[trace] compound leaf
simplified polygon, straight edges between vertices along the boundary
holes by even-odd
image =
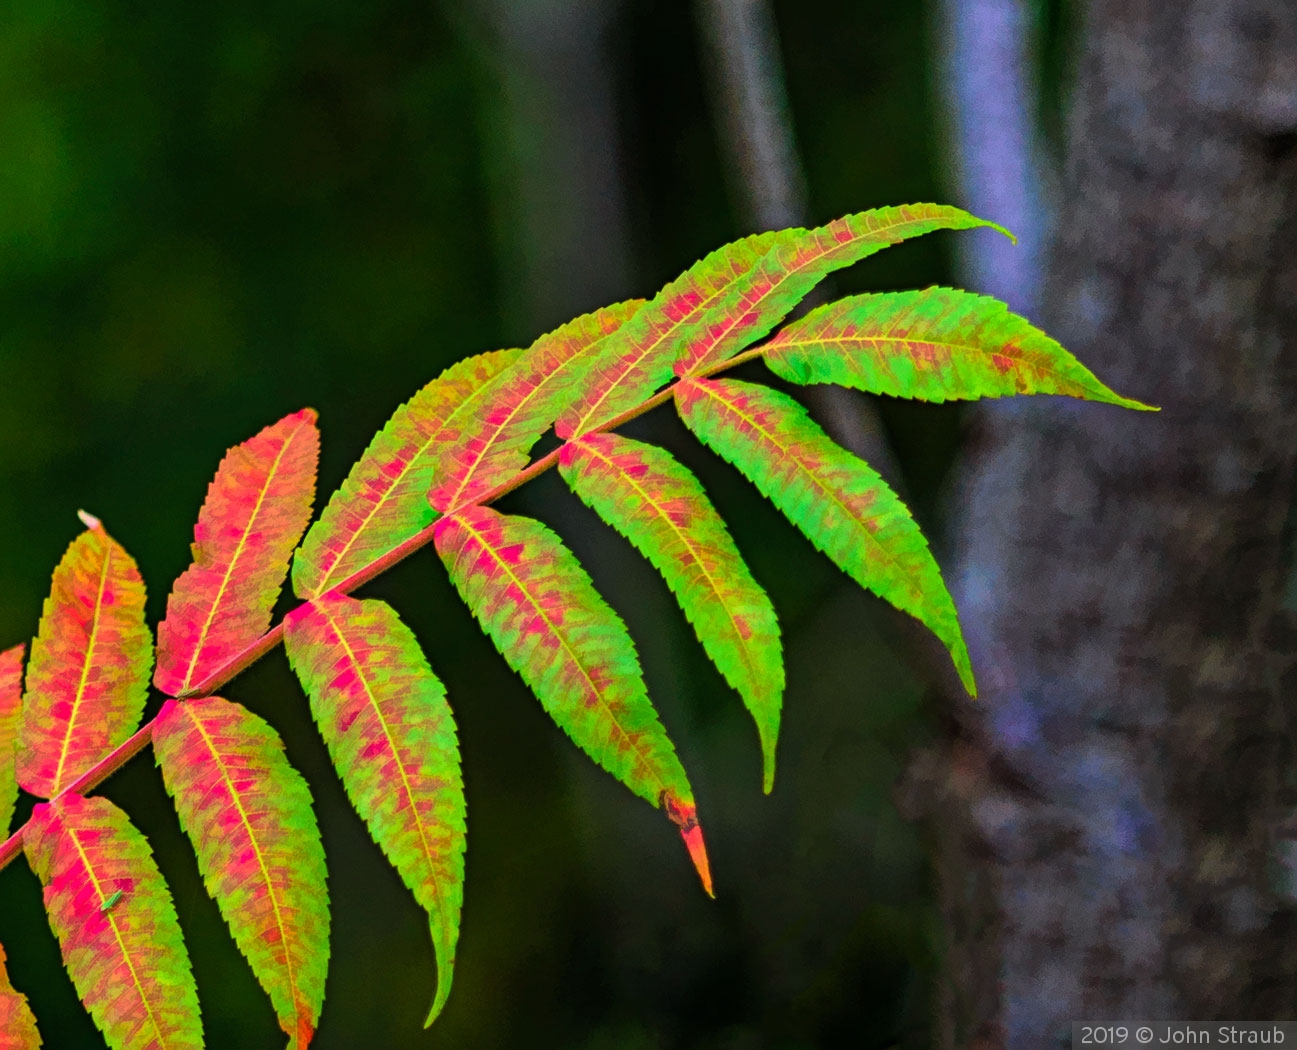
[[[729,380],[685,379],[676,388],[675,398],[682,419],[702,441],[746,475],[814,544],[860,584],[927,625],[947,647],[966,689],[975,694],[972,671],[954,604],[922,534],[903,503],[868,465],[832,442],[797,401],[764,386]]]
[[[847,216],[815,229],[783,231],[753,269],[708,310],[705,329],[682,346],[674,364],[675,375],[693,375],[723,361],[764,335],[827,274],[865,258],[894,243],[940,229],[965,229],[983,227],[1001,228],[953,207],[928,204],[917,204],[871,210]]]
[[[443,513],[476,501],[496,485],[514,475],[526,463],[530,449],[554,421],[571,396],[574,381],[580,380],[602,341],[623,326],[643,305],[639,299],[606,307],[579,317],[537,340],[513,366],[475,394],[458,418],[461,425],[445,428],[439,438],[442,451],[438,465],[439,478],[427,497],[432,506]]]
[[[64,794],[53,802],[37,804],[23,838],[30,865],[44,887],[44,901],[50,924],[59,942],[66,968],[82,1001],[113,1050],[200,1050],[203,1044],[199,1009],[193,977],[169,890],[152,857],[148,843],[123,812],[105,798]]]
[[[666,451],[611,433],[589,434],[563,445],[558,469],[575,493],[644,554],[668,583],[711,659],[740,694],[756,722],[762,746],[764,790],[772,789],[784,678],[779,628],[773,604],[752,576],[698,480]]]
[[[17,748],[21,702],[22,664],[26,646],[18,645],[0,653],[0,839],[6,837],[14,812],[18,788],[16,777]]]
[[[518,516],[507,516],[486,507],[471,507],[439,520],[435,530],[435,544],[456,588],[509,664],[521,675],[554,720],[590,757],[638,795],[666,809],[669,815],[684,813],[677,823],[695,833],[696,847],[686,838],[707,890],[711,891],[688,779],[648,697],[634,645],[622,621],[596,591],[588,575],[554,533],[538,521]]]
[[[42,1045],[34,1017],[25,996],[15,990],[9,980],[5,966],[6,958],[3,946],[0,944],[0,1050],[38,1050]]]
[[[153,726],[153,746],[168,792],[173,796],[180,822],[192,842],[204,882],[262,987],[266,990],[292,1049],[305,1050],[313,1037],[323,1002],[329,952],[329,911],[324,854],[307,784],[286,759],[280,738],[266,722],[234,702],[214,697],[165,702]]]
[[[51,798],[109,753],[136,729],[145,705],[153,642],[144,618],[145,588],[135,563],[95,518],[82,514],[88,529],[72,542],[54,572],[50,596],[45,600],[38,636],[33,640],[20,723],[17,777],[20,787],[41,797]]]
[[[465,803],[455,725],[443,687],[430,668],[412,632],[384,602],[373,600],[362,601],[330,593],[295,610],[285,619],[285,642],[289,659],[309,697],[312,712],[351,801],[419,904],[428,912],[438,968],[437,992],[426,1023],[430,1024],[442,1009],[451,988],[463,889],[465,838]]]
[[[711,309],[728,291],[741,284],[775,242],[776,233],[762,233],[733,242],[707,255],[666,286],[611,338],[605,340],[592,359],[586,382],[574,402],[559,415],[554,429],[563,439],[591,430],[639,404],[671,377],[671,367],[682,344],[705,333]]]
[[[953,289],[935,287],[923,290],[851,296],[819,308],[781,330],[767,345],[764,359],[775,374],[795,384],[833,383],[877,393],[936,402],[1037,393],[1062,394],[1141,409],[1149,407],[1115,394],[1059,344],[995,299]]]
[[[293,562],[293,587],[300,598],[317,597],[420,532],[438,516],[425,497],[434,479],[436,438],[444,426],[454,423],[468,408],[471,396],[516,360],[525,351],[514,349],[479,354],[453,364],[401,406],[371,442],[308,533]]]
[[[153,684],[170,696],[183,695],[201,686],[206,677],[260,637],[269,627],[272,610],[288,569],[288,560],[309,520],[314,491],[319,442],[315,411],[306,408],[263,429],[258,434],[228,451],[210,485],[195,528],[194,562],[176,581],[167,604],[167,612],[158,629],[158,664]]]

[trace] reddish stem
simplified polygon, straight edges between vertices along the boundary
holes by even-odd
[[[210,695],[276,647],[284,639],[282,621],[250,645],[213,671],[204,679],[177,697],[181,699]],[[99,762],[79,776],[51,801],[56,801],[69,794],[85,794],[99,785],[144,749],[151,740],[154,718]],[[347,595],[434,539],[435,522],[340,582],[333,590]],[[492,503],[548,470],[557,463],[562,450],[560,446],[473,502],[475,506]],[[671,398],[682,376],[666,387],[641,403],[587,432],[591,433],[611,430],[657,407]],[[729,359],[698,370],[694,377],[708,376],[736,366],[763,354],[767,346],[761,345]],[[0,845],[0,870],[5,867],[22,852],[24,824]]]

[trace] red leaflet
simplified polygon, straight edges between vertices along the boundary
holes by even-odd
[[[525,465],[532,445],[543,435],[566,403],[574,381],[581,378],[601,343],[639,310],[643,301],[637,300],[612,305],[582,316],[537,340],[514,366],[477,392],[457,427],[445,427],[440,435],[439,480],[428,494],[429,503],[443,513],[474,502]]]
[[[676,376],[695,374],[722,361],[763,336],[828,273],[854,263],[900,241],[940,229],[963,229],[994,225],[955,208],[927,203],[877,209],[844,217],[816,229],[783,231],[777,243],[742,281],[736,284],[708,313],[708,329],[684,348],[673,366]]]
[[[142,716],[152,655],[151,637],[144,620],[145,587],[134,562],[94,517],[82,515],[89,529],[72,542],[54,573],[50,595],[45,603],[38,636],[33,642],[20,725],[17,777],[20,787],[41,797],[52,797],[132,734]]]
[[[22,663],[25,647],[20,645],[0,653],[0,840],[7,835],[17,797],[16,766],[17,743],[21,705],[21,685]]]
[[[275,423],[227,453],[209,489],[195,528],[194,563],[177,580],[168,601],[166,617],[158,627],[158,665],[153,684],[170,696],[187,695],[202,685],[205,677],[256,640],[268,629],[275,601],[287,572],[288,560],[310,518],[319,445],[315,411],[306,408]]]
[[[154,750],[168,791],[174,798],[181,825],[193,842],[204,881],[256,976],[269,995],[292,1050],[305,1050],[313,1036],[323,1002],[329,950],[329,904],[325,881],[325,859],[307,785],[287,761],[280,738],[267,723],[238,704],[215,697],[166,702],[154,723]]]
[[[113,1050],[201,1050],[203,1043],[195,985],[170,894],[146,842],[121,811],[103,797],[88,798],[69,793],[52,803],[37,805],[24,836],[24,847],[32,868],[44,887],[44,902],[51,927],[60,942],[64,963],[81,999]]]
[[[714,305],[743,281],[781,234],[765,233],[740,239],[709,254],[661,290],[614,338],[607,339],[593,356],[589,374],[576,399],[558,417],[555,428],[560,439],[585,433],[641,402],[672,377],[672,366],[682,346],[706,334]]]
[[[42,1045],[35,1021],[25,996],[15,990],[9,981],[5,967],[6,957],[2,946],[0,946],[0,1050],[37,1050]]]
[[[470,396],[525,353],[521,348],[477,354],[446,369],[399,408],[372,441],[308,533],[293,561],[294,592],[301,598],[317,597],[417,534],[438,516],[427,500],[427,492],[435,477],[437,436],[445,425],[455,426],[473,404]]]

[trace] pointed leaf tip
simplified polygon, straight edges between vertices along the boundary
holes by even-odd
[[[97,531],[102,531],[103,527],[100,519],[84,510],[78,509],[77,514],[80,521],[89,529]]]
[[[664,792],[662,798],[662,807],[670,820],[680,828],[680,833],[706,892],[711,898],[715,898],[709,862],[701,827],[697,819],[695,804],[683,802]]]

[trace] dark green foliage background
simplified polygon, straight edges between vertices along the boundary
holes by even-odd
[[[193,519],[222,450],[303,404],[319,409],[324,440],[320,487],[325,498],[396,404],[458,357],[535,337],[536,320],[517,306],[515,235],[501,178],[499,56],[462,7],[395,0],[295,4],[132,5],[101,0],[35,0],[7,5],[0,40],[0,644],[32,635],[52,567],[77,531],[76,508],[98,514],[141,563],[155,623],[171,580],[187,565]],[[709,666],[662,582],[549,475],[507,502],[563,531],[640,642],[651,690],[693,776],[713,854],[719,900],[704,898],[671,825],[597,770],[562,737],[476,629],[427,550],[369,588],[403,612],[445,680],[460,722],[469,801],[468,887],[455,991],[439,1025],[421,1030],[433,983],[432,951],[421,915],[349,809],[280,651],[224,691],[277,725],[314,792],[330,865],[334,951],[319,1047],[730,1047],[926,1046],[936,928],[923,842],[890,801],[909,746],[926,736],[922,690],[889,643],[892,621],[661,410],[629,431],[665,443],[697,468],[782,614],[789,684],[776,794],[762,798],[757,740],[739,701]],[[816,220],[881,204],[942,198],[926,6],[855,0],[806,0],[776,5]],[[708,250],[746,231],[729,196],[686,3],[637,1],[621,5],[611,38],[635,272],[618,296],[648,294]],[[105,787],[148,835],[173,889],[196,971],[210,1047],[282,1047],[272,1014],[206,894],[151,760],[141,757]],[[30,996],[50,1048],[102,1046],[62,970],[33,878],[21,862],[0,873],[0,931],[15,984]],[[929,527],[959,434],[954,408],[883,406],[919,515]],[[893,250],[841,277],[837,291],[950,281],[944,234]],[[597,306],[599,301],[540,304],[545,321]]]

